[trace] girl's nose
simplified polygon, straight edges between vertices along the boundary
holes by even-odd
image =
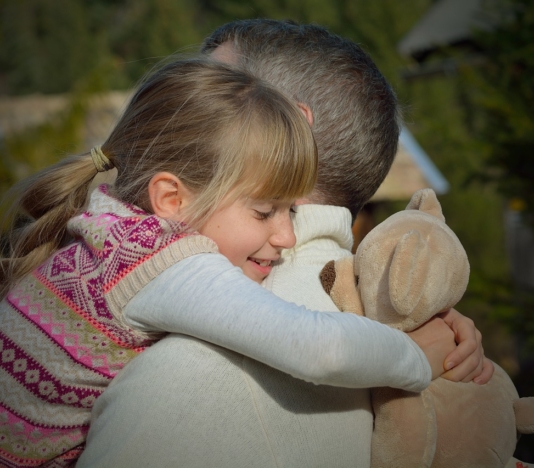
[[[271,236],[270,241],[272,245],[278,248],[287,249],[292,248],[296,243],[296,237],[294,231],[293,224],[289,212],[279,214],[277,222],[274,227],[273,232]]]

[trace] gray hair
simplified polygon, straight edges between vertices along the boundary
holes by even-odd
[[[350,40],[339,37],[316,25],[300,25],[293,22],[263,19],[230,22],[218,28],[204,42],[202,51],[207,54],[226,42],[230,44],[237,55],[238,66],[282,89],[299,102],[310,106],[314,116],[313,131],[319,154],[319,169],[317,183],[311,198],[312,202],[347,207],[354,217],[376,191],[391,167],[397,148],[399,132],[398,108],[395,94],[370,57],[357,45]]]

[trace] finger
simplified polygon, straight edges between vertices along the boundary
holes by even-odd
[[[441,376],[444,378],[456,382],[469,382],[475,378],[477,378],[482,375],[483,369],[483,360],[479,359],[475,356],[471,356],[460,364],[452,369],[446,372]]]
[[[463,373],[468,374],[474,371],[477,367],[482,365],[483,357],[483,350],[480,344],[474,339],[462,340],[451,353],[446,357],[444,366],[445,370],[450,370],[456,368],[461,368]]]
[[[477,329],[472,319],[466,317],[453,308],[439,315],[454,332],[458,343],[465,341],[469,341],[474,340],[478,344],[481,339],[481,334]]]
[[[450,370],[443,375],[448,380],[467,382],[474,380],[481,384],[487,383],[492,376],[494,368],[492,362],[485,358],[481,342],[482,336],[479,330],[477,330],[472,320],[464,316],[454,309],[450,309],[448,312],[441,314],[443,319],[451,328],[454,331],[458,346],[446,359],[445,368]]]
[[[476,328],[472,320],[464,316],[454,309],[450,309],[449,311],[439,315],[453,331],[455,335],[455,339],[459,346],[445,359],[445,369],[449,370],[458,366],[469,359],[468,363],[464,367],[465,371],[462,371],[467,375],[475,370],[474,369],[481,365],[483,357],[483,353],[481,343],[481,334]]]
[[[483,367],[482,372],[478,377],[474,378],[474,382],[478,384],[483,385],[489,382],[489,381],[493,375],[495,369],[494,366],[493,362],[488,359],[489,358],[484,358]]]
[[[446,377],[450,380],[467,382],[481,375],[483,369],[484,359],[484,353],[481,345],[475,346],[472,340],[462,342],[446,358],[444,368],[450,372]],[[452,365],[457,362],[459,364]]]

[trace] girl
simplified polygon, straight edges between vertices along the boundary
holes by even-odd
[[[390,385],[417,391],[429,384],[431,370],[422,350],[404,334],[353,315],[316,313],[279,300],[252,282],[225,280],[235,277],[234,266],[255,282],[263,280],[282,250],[295,244],[290,215],[293,200],[310,192],[316,180],[317,156],[310,128],[300,110],[284,96],[250,76],[213,63],[191,60],[168,64],[142,84],[103,147],[63,161],[23,183],[18,206],[34,220],[15,236],[12,255],[2,262],[4,298],[0,306],[0,463],[6,466],[67,466],[74,463],[83,449],[93,403],[120,369],[165,331],[187,333],[240,352],[293,375],[319,383],[349,386]],[[174,269],[171,289],[182,287],[185,279],[196,278],[203,287],[192,297],[184,291],[184,303],[170,303],[154,280],[161,272]],[[88,207],[82,212],[88,187],[96,173],[116,166],[118,174],[114,187],[100,186],[91,196]],[[218,314],[217,304],[231,305]],[[444,352],[436,360],[442,366]]]

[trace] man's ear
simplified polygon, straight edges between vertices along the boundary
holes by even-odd
[[[179,178],[172,174],[167,172],[159,172],[153,176],[148,185],[148,192],[151,205],[154,214],[163,218],[168,218],[182,221],[181,216],[185,207],[191,203],[193,196],[192,192],[183,184]]]
[[[301,111],[302,111],[306,118],[310,126],[313,127],[314,117],[313,118],[313,113],[310,107],[306,104],[297,101],[297,105]]]

